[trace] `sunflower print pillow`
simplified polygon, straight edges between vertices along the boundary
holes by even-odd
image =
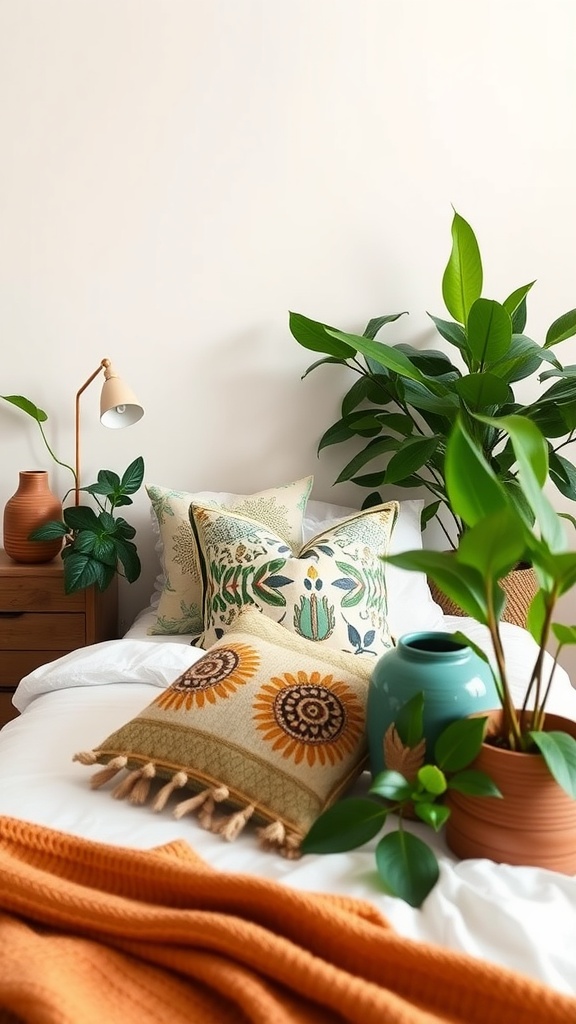
[[[232,839],[252,817],[262,844],[290,856],[297,855],[300,842],[314,820],[352,784],[366,765],[365,711],[371,661],[314,644],[249,608],[237,618],[234,627],[147,707],[91,751],[75,755],[81,763],[106,765],[91,780],[94,788],[114,780],[112,795],[162,811],[170,802],[177,817],[190,813],[198,814],[202,826]]]

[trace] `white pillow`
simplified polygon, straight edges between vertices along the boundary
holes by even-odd
[[[425,573],[407,572],[388,564],[386,571],[388,606],[388,624],[393,637],[397,639],[404,634],[418,630],[442,630],[446,628],[442,609],[432,598]],[[411,499],[399,502],[399,514],[390,540],[389,554],[397,554],[407,550],[422,549],[421,514],[424,504],[423,499]],[[308,503],[303,522],[303,538],[305,543],[312,537],[358,511],[353,509],[311,499]]]

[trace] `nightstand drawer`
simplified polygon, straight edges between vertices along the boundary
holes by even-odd
[[[28,611],[51,612],[69,611],[73,612],[85,610],[85,595],[83,591],[67,596],[64,592],[62,578],[57,576],[49,577],[11,576],[3,579],[0,591],[0,612],[11,611],[21,612]]]
[[[22,612],[0,614],[0,650],[22,649],[27,650],[68,650],[85,645],[86,625],[85,615],[80,613],[46,613]]]
[[[0,651],[0,693],[3,687],[16,687],[22,678],[40,666],[68,653],[68,650],[43,650],[16,650]],[[0,723],[2,718],[0,713]]]
[[[0,728],[9,721],[17,717],[19,713],[12,703],[12,699],[13,691],[4,692],[0,687]]]

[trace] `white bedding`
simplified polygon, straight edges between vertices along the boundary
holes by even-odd
[[[161,814],[113,800],[108,790],[90,791],[90,770],[70,760],[75,751],[90,749],[150,701],[203,652],[189,646],[188,637],[149,637],[146,633],[149,617],[142,615],[123,640],[106,642],[71,654],[30,674],[21,682],[14,701],[23,715],[7,725],[0,734],[0,813],[113,844],[144,848],[182,837],[217,868],[266,876],[298,888],[354,895],[373,901],[401,934],[463,951],[524,972],[563,992],[576,994],[576,879],[547,871],[498,865],[483,860],[459,861],[446,849],[443,839],[418,824],[411,826],[436,847],[441,865],[440,881],[419,911],[379,891],[372,844],[351,853],[289,861],[259,849],[249,828],[232,845],[202,830],[193,817],[174,820],[166,810]],[[528,634],[514,626],[504,626],[505,643],[514,683],[520,687],[534,650]],[[576,695],[565,672],[559,670],[550,709],[576,718]],[[469,620],[445,618],[447,630],[462,628],[485,646],[485,631]],[[357,788],[366,786],[366,775]]]

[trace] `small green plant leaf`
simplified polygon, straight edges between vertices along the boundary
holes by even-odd
[[[65,509],[63,513],[63,517],[67,527],[73,530],[90,530],[94,532],[99,532],[99,525],[98,518],[94,510],[91,507],[79,505],[81,506],[71,506]]]
[[[535,280],[514,290],[506,299],[503,304],[511,319],[525,302],[526,297],[529,292],[535,283]],[[520,329],[524,331],[525,321]]]
[[[484,736],[486,717],[475,717],[456,720],[448,725],[442,732],[436,742],[434,750],[434,759],[438,766],[446,773],[459,772],[470,764],[479,753]]]
[[[551,774],[559,785],[572,799],[576,799],[576,739],[566,733],[559,731],[535,731],[530,731],[529,735],[539,749]]]
[[[142,483],[144,474],[144,463],[143,459],[140,455],[130,464],[124,473],[120,482],[120,488],[123,495],[129,495],[135,493],[140,487]]]
[[[572,309],[554,321],[548,330],[545,341],[545,347],[548,348],[575,335],[576,333],[576,309]]]
[[[501,797],[502,795],[499,789],[486,773],[473,769],[466,769],[451,776],[448,782],[448,789],[457,791],[470,796],[484,796]]]
[[[345,360],[353,356],[355,350],[348,344],[327,333],[328,327],[299,313],[289,312],[289,324],[291,332],[298,343],[309,350],[320,352]]]
[[[413,787],[403,775],[396,771],[386,770],[377,774],[372,783],[369,790],[370,794],[399,803],[409,800],[411,796]]]
[[[301,848],[303,853],[311,853],[322,854],[348,851],[362,845],[372,839],[381,830],[388,812],[386,807],[372,800],[360,798],[352,798],[343,800],[324,811],[315,821],[302,841]]]
[[[481,370],[503,358],[509,350],[512,338],[512,324],[510,316],[504,307],[494,300],[478,298],[472,305],[469,311],[467,326],[467,336],[469,349],[477,367]]]
[[[116,556],[124,568],[124,573],[128,582],[132,583],[139,578],[141,570],[141,565],[136,546],[128,540],[117,538],[114,543]]]
[[[450,322],[434,316],[428,313],[441,336],[447,341],[452,344],[460,350],[465,352],[467,344],[466,335],[464,330],[460,323]]]
[[[25,397],[17,395],[10,395],[8,396],[0,396],[6,401],[27,414],[40,423],[46,422],[48,418],[46,412],[41,409]]]
[[[402,315],[408,315],[407,311],[400,313],[390,314],[371,319],[363,333],[365,337],[373,339],[383,326],[389,323],[397,321]]]
[[[482,264],[478,244],[472,227],[455,211],[451,228],[452,238],[451,254],[442,279],[442,294],[446,307],[453,318],[460,324],[466,324],[471,306],[481,296],[483,280]]]
[[[379,875],[387,892],[404,900],[414,907],[419,908],[439,878],[439,869],[437,860],[432,850],[421,840],[411,833],[399,830],[385,835],[379,842],[376,848],[376,861]]]
[[[569,626],[567,625],[557,623],[553,623],[551,627],[554,635],[559,642],[564,645],[576,644],[576,625]]]
[[[436,796],[442,795],[447,790],[447,780],[442,770],[435,765],[429,764],[421,767],[417,774],[418,781],[427,793]]]
[[[30,534],[30,539],[40,541],[46,541],[64,537],[69,532],[67,527],[62,521],[50,521],[34,529]]]
[[[431,827],[437,832],[444,826],[450,815],[450,809],[442,804],[421,802],[414,805],[415,813],[423,822]]]

